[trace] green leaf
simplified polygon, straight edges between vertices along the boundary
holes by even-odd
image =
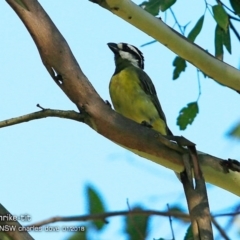
[[[230,130],[227,134],[229,136],[237,139],[240,140],[240,122]]]
[[[186,215],[186,212],[183,208],[182,206],[178,205],[172,205],[174,206],[170,206],[168,210],[168,211],[176,213],[185,213]],[[178,220],[180,220],[184,222],[185,223],[189,223],[189,218],[186,218],[182,217],[184,218],[179,217]]]
[[[222,38],[223,44],[226,48],[229,53],[231,54],[231,43],[230,34],[229,27],[228,27],[226,32],[222,31]]]
[[[128,235],[128,239],[131,240],[147,239],[147,230],[149,222],[149,216],[143,215],[137,215],[133,214],[135,215],[130,215],[126,217],[126,224],[125,231]],[[134,207],[131,211],[138,210],[136,211],[143,210],[141,207]]]
[[[139,5],[141,7],[146,11],[150,13],[155,16],[158,15],[160,8],[160,4],[161,0],[151,0],[147,1],[149,2],[145,1]]]
[[[215,57],[220,60],[224,59],[223,58],[223,38],[222,33],[223,31],[219,25],[217,23],[215,31]]]
[[[160,10],[163,12],[165,11],[173,5],[176,1],[177,0],[148,0],[150,1],[145,1],[139,5],[141,7],[148,12],[155,16],[158,15]]]
[[[191,224],[188,228],[184,238],[184,240],[194,240],[192,229],[192,228]]]
[[[192,102],[187,105],[187,107],[182,108],[180,111],[179,115],[177,119],[177,124],[180,128],[180,130],[185,130],[187,126],[187,125],[192,124],[196,116],[199,111],[198,105],[197,102]]]
[[[212,7],[213,12],[214,16],[214,18],[220,27],[226,32],[229,24],[229,19],[227,14],[223,7],[220,5],[216,5]]]
[[[229,27],[227,28],[227,32],[226,32],[217,24],[215,31],[215,55],[219,60],[223,60],[223,52],[224,54],[223,48],[223,44],[226,48],[227,50],[231,55],[231,43]]]
[[[93,187],[89,186],[87,186],[87,198],[88,210],[89,214],[105,213],[105,208],[101,198],[99,194]],[[105,224],[103,220],[96,220],[92,222],[98,230],[102,229]]]
[[[196,24],[189,34],[187,38],[192,42],[194,42],[196,38],[199,34],[202,28],[204,20],[204,16],[205,15],[201,16]]]
[[[173,63],[173,67],[174,65],[175,67],[173,74],[173,80],[177,79],[180,76],[181,72],[185,71],[186,65],[186,61],[182,58],[178,56],[174,59]]]
[[[235,14],[240,15],[240,0],[230,0],[230,3],[232,7],[235,12]]]
[[[160,5],[160,10],[163,12],[167,10],[169,8],[174,4],[175,4],[176,0],[161,0]]]
[[[67,239],[69,240],[87,240],[87,231],[80,231],[76,232]],[[86,229],[87,229],[86,225],[85,228]],[[81,226],[78,227],[81,228]]]

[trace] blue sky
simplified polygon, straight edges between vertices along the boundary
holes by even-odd
[[[173,205],[177,202],[186,206],[181,184],[171,171],[147,160],[139,157],[118,146],[95,132],[86,125],[77,122],[55,118],[47,118],[0,129],[1,183],[0,182],[1,195],[0,202],[14,215],[29,213],[32,217],[32,223],[57,215],[64,216],[87,214],[84,191],[85,185],[89,183],[96,187],[103,196],[109,211],[127,210],[126,199],[133,206],[136,202],[150,209],[166,210],[166,203]],[[152,79],[156,88],[170,128],[175,135],[182,135],[196,143],[198,149],[221,158],[240,159],[239,144],[226,137],[226,133],[233,124],[237,123],[240,117],[239,108],[239,95],[227,88],[222,86],[210,79],[200,78],[202,95],[199,101],[200,112],[193,124],[181,132],[175,122],[181,108],[198,98],[197,70],[190,65],[177,81],[172,81],[172,64],[175,54],[160,44],[156,43],[140,49],[145,55],[145,69]],[[1,73],[0,88],[0,121],[37,111],[36,103],[46,108],[69,110],[78,110],[51,79],[41,61],[37,49],[23,24],[5,1],[0,1],[0,36],[1,48],[0,69]],[[139,47],[152,39],[147,35],[95,4],[85,1],[70,0],[66,3],[41,0],[41,4],[66,39],[82,69],[102,98],[110,100],[108,89],[109,80],[114,70],[113,53],[106,47],[108,42],[126,42]],[[180,1],[173,8],[182,26],[190,22],[187,33],[191,30],[204,11],[204,2],[192,2]],[[210,186],[209,191],[210,207],[213,213],[229,209],[239,200],[236,196],[223,190]],[[214,37],[215,22],[207,12],[202,32],[195,42],[214,54]],[[119,239],[125,239],[117,225],[121,223],[119,219],[112,219],[107,231],[102,234],[102,239],[107,240],[117,235]],[[163,232],[157,229],[158,224],[165,228],[169,229],[167,220],[156,218],[152,226],[151,238],[160,236],[170,238],[170,231]],[[239,47],[236,39],[232,34],[234,55],[225,54],[225,61],[234,66],[239,67]],[[30,233],[37,239],[64,239],[68,234],[62,232],[56,233]],[[168,12],[167,21],[171,27],[174,23],[172,17]],[[178,229],[176,223],[176,230],[183,235],[186,229]],[[58,227],[67,224],[58,222]],[[188,6],[187,10],[182,6]]]

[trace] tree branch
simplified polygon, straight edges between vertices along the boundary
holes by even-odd
[[[0,121],[0,128],[1,128],[30,121],[48,117],[58,117],[62,118],[69,119],[81,122],[84,122],[84,118],[83,114],[78,113],[74,111],[68,111],[49,109],[42,109],[44,110],[32,113],[17,117],[2,121]]]
[[[0,216],[5,217],[6,217],[6,220],[0,221],[0,225],[1,227],[8,226],[12,226],[12,230],[8,231],[5,231],[4,233],[13,240],[34,240],[29,233],[25,231],[21,231],[21,229],[23,229],[21,224],[16,220],[11,220],[12,216],[13,217],[9,211],[8,213],[8,210],[4,208],[4,206],[0,204]]]
[[[187,201],[191,220],[191,224],[193,235],[195,240],[206,239],[213,239],[213,236],[211,222],[211,216],[210,216],[208,200],[206,187],[205,183],[199,163],[195,146],[190,146],[192,147],[188,147],[190,154],[190,159],[188,155],[183,155],[183,160],[185,168],[183,172],[180,175]],[[194,182],[193,178],[192,174],[194,174]]]
[[[208,76],[213,79],[222,84],[238,91],[240,91],[240,71],[233,67],[217,59],[213,56],[197,45],[189,41],[183,36],[173,29],[169,27],[163,22],[157,18],[153,16],[131,1],[127,0],[90,0],[90,1],[98,4],[102,7],[108,10],[144,32],[152,37],[161,43],[175,53],[192,64],[203,72]]]
[[[76,216],[65,217],[59,216],[54,217],[26,226],[27,227],[40,227],[49,224],[59,222],[83,221],[96,220],[101,220],[105,221],[107,219],[106,218],[118,216],[138,215],[155,216],[159,216],[172,217],[180,219],[185,222],[189,222],[191,217],[187,214],[179,212],[169,211],[165,212],[152,210],[135,210],[133,211],[116,211],[97,214],[93,214]],[[224,239],[228,239],[226,234],[224,231],[214,218],[213,216],[211,219],[213,223],[217,228]],[[231,215],[237,213],[229,213],[227,216]],[[219,215],[215,215],[216,218]]]
[[[184,149],[169,141],[163,136],[152,129],[147,128],[131,120],[126,118],[112,110],[99,96],[80,68],[67,43],[49,17],[36,0],[6,0],[18,15],[25,25],[36,44],[44,65],[55,82],[69,98],[78,108],[84,116],[84,122],[100,134],[114,142],[138,155],[180,173],[183,169],[182,156]],[[200,152],[199,159],[206,181],[225,189],[240,196],[240,174],[234,170],[228,170],[227,165],[222,164],[223,160],[217,158]]]
[[[40,222],[29,225],[28,227],[39,227],[48,224],[58,222],[63,222],[80,221],[99,220],[105,220],[106,218],[118,216],[138,215],[144,215],[151,216],[149,215],[164,216],[168,217],[170,216],[182,219],[184,219],[184,221],[189,221],[189,215],[187,214],[176,212],[170,212],[172,211],[164,212],[152,210],[134,210],[132,211],[117,211],[104,213],[98,214],[93,214],[77,216],[66,217],[62,217],[58,216],[47,219]]]

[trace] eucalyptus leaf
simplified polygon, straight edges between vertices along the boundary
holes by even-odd
[[[149,216],[143,215],[137,215],[133,214],[135,215],[129,215],[125,218],[126,220],[126,224],[125,231],[128,236],[127,240],[132,240],[147,239],[147,233],[148,233],[147,229],[149,224],[149,220],[150,220]],[[143,210],[142,207],[138,207],[136,206],[130,211],[138,210],[136,211]]]
[[[215,30],[215,57],[220,60],[223,60],[223,37],[222,33],[223,31],[219,25],[217,23]]]
[[[184,238],[184,240],[194,240],[192,229],[192,228],[191,224],[188,228]]]
[[[201,16],[196,24],[189,34],[187,38],[192,42],[194,42],[196,38],[199,34],[202,28],[204,20],[204,16],[205,15]]]
[[[174,59],[173,63],[173,67],[174,65],[175,67],[173,74],[173,80],[177,79],[180,76],[181,72],[185,71],[185,69],[187,65],[186,66],[186,61],[182,58],[178,56]]]
[[[163,12],[167,10],[169,8],[174,4],[175,4],[176,0],[161,0],[160,6],[160,10]]]
[[[190,123],[191,125],[197,115],[199,111],[198,104],[197,102],[192,102],[188,104],[187,107],[182,108],[180,111],[179,115],[177,119],[177,124],[180,128],[180,130],[185,130]]]
[[[232,7],[235,12],[236,15],[240,15],[240,0],[230,0],[230,3]]]
[[[228,16],[226,12],[222,6],[223,5],[216,5],[212,7],[213,12],[214,16],[214,18],[220,27],[226,32],[229,24],[229,20]]]
[[[150,13],[155,16],[159,14],[160,7],[161,1],[162,0],[148,0],[150,1],[145,1],[139,5],[141,7],[146,11]]]
[[[230,34],[229,27],[228,27],[226,32],[223,31],[222,34],[223,45],[224,45],[230,54],[231,54],[231,43]]]
[[[105,213],[105,207],[101,198],[99,194],[93,187],[89,186],[87,186],[87,203],[89,214]],[[93,220],[93,225],[99,230],[101,230],[105,224],[103,220],[95,220],[94,222]]]

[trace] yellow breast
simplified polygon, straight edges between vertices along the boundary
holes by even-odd
[[[161,119],[157,110],[153,103],[150,95],[146,94],[144,90],[142,89],[140,81],[138,77],[137,73],[130,68],[125,68],[125,69],[113,76],[110,82],[109,88],[110,92],[110,96],[115,110],[126,117],[131,119],[139,123],[145,121],[152,125],[154,129],[158,131],[165,136],[166,133],[166,126],[165,122]]]

